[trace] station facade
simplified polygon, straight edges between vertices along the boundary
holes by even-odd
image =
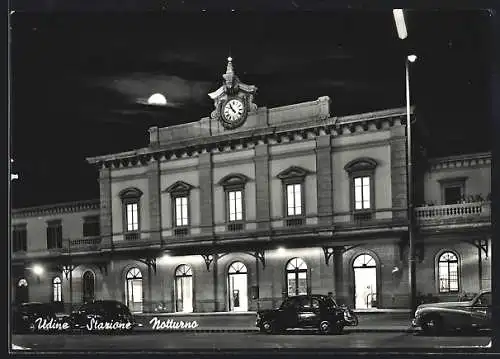
[[[398,108],[340,117],[331,115],[329,97],[321,97],[313,101],[274,108],[259,107],[254,103],[257,87],[240,82],[229,60],[222,87],[208,95],[214,102],[214,112],[196,122],[162,128],[149,128],[149,145],[140,149],[86,159],[99,168],[100,199],[12,210],[12,302],[32,301],[53,302],[66,310],[90,299],[115,299],[126,303],[133,312],[244,312],[275,307],[287,296],[309,293],[333,294],[337,301],[361,310],[409,307],[408,267],[408,209],[405,108]],[[491,218],[490,213],[491,153],[480,153],[441,158],[427,158],[420,153],[414,157],[415,189],[413,193],[417,260],[417,289],[420,294],[450,300],[488,288],[491,280]]]

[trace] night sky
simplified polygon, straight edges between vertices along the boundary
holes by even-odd
[[[430,156],[440,156],[491,149],[490,130],[490,50],[491,44],[489,12],[484,11],[411,11],[407,15],[409,37],[404,41],[398,39],[391,10],[362,12],[342,10],[319,13],[252,13],[203,11],[194,13],[168,12],[160,14],[118,13],[14,13],[11,18],[11,72],[11,147],[14,171],[21,178],[12,182],[12,203],[14,208],[76,200],[99,198],[97,170],[85,161],[86,157],[125,151],[148,146],[148,127],[171,125],[195,121],[210,114],[213,104],[207,94],[221,85],[227,57],[231,54],[237,74],[244,83],[257,85],[258,91],[255,101],[259,106],[273,107],[313,100],[325,95],[332,97],[332,116],[352,114],[405,105],[404,74],[404,58],[407,51],[416,52],[418,59],[411,69],[412,102],[417,108],[417,119],[427,128],[429,137],[421,139]],[[168,105],[160,108],[142,104],[150,95],[158,91],[167,97]]]

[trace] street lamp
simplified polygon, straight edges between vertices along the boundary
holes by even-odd
[[[407,166],[407,205],[408,227],[408,238],[409,244],[408,263],[410,311],[413,314],[416,308],[416,270],[414,226],[413,195],[412,155],[411,122],[411,110],[410,87],[410,63],[414,63],[418,57],[414,54],[406,55],[405,62],[406,105],[406,112]],[[408,37],[408,33],[403,9],[393,9],[393,14],[399,38],[403,40]]]
[[[408,194],[407,198],[408,208],[408,225],[409,247],[409,283],[410,305],[412,315],[416,308],[416,272],[415,245],[414,228],[413,193],[412,157],[411,120],[411,110],[410,87],[410,73],[409,68],[411,63],[415,62],[417,58],[416,55],[412,54],[407,56],[405,63],[406,83],[406,119],[407,141],[407,178]]]
[[[44,268],[40,265],[34,265],[32,268],[33,273],[37,276],[37,280],[39,284],[40,282],[40,277],[44,272]]]

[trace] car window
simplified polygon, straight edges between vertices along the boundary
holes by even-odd
[[[307,309],[311,309],[311,299],[308,297],[301,297],[299,301],[299,308],[307,310]]]
[[[297,302],[296,298],[289,298],[283,302],[281,306],[281,309],[288,309],[296,307]]]
[[[491,293],[485,293],[481,295],[480,295],[477,300],[475,304],[477,306],[491,306]]]
[[[319,309],[320,307],[320,303],[318,299],[314,298],[312,300],[312,308],[315,309]]]

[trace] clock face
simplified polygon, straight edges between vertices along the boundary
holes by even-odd
[[[234,122],[238,121],[243,117],[244,113],[244,105],[242,101],[238,99],[231,99],[224,105],[223,110],[223,116],[226,121],[230,122]]]

